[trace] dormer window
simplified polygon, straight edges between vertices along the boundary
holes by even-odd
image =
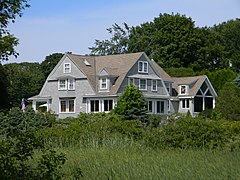
[[[141,73],[148,73],[148,62],[144,61],[139,61],[138,64],[138,72]]]
[[[107,85],[107,79],[105,76],[104,78],[100,78],[100,89],[102,90],[106,90],[108,86]]]
[[[178,94],[183,95],[188,95],[189,91],[189,86],[187,85],[180,85],[179,87],[179,91],[180,93]]]
[[[71,73],[71,64],[69,63],[64,63],[64,73]]]

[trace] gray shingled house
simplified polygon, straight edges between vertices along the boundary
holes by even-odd
[[[49,75],[39,94],[28,99],[32,102],[32,108],[36,111],[38,102],[45,102],[47,111],[51,110],[60,118],[64,118],[70,116],[76,117],[81,112],[89,113],[104,112],[108,112],[115,107],[117,103],[117,99],[128,85],[133,83],[142,91],[148,102],[148,107],[149,113],[166,115],[173,112],[187,113],[189,111],[193,116],[197,113],[205,109],[215,107],[215,100],[217,95],[209,80],[206,76],[186,77],[177,78],[171,77],[155,62],[149,59],[144,52],[137,53],[103,56],[87,56],[77,55],[70,53],[66,53]]]

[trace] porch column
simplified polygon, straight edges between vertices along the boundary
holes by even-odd
[[[203,97],[203,110],[205,110],[205,97]]]
[[[36,101],[34,99],[32,102],[32,107],[35,112],[36,110]]]
[[[48,113],[49,109],[49,104],[50,106],[49,101],[48,99],[46,103],[47,103],[47,109],[46,109]]]
[[[214,97],[213,100],[213,110],[215,107],[216,99]]]

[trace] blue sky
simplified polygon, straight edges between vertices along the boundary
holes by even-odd
[[[160,13],[179,13],[192,18],[195,22],[196,26],[212,26],[231,19],[235,19],[240,17],[240,0],[30,0],[31,7],[25,10],[22,18],[18,18],[16,23],[10,25],[9,30],[18,38],[20,43],[16,49],[20,54],[19,58],[10,57],[8,63],[17,62],[41,62],[50,54],[59,52],[62,53],[69,51],[79,54],[87,54],[91,52],[87,48],[94,46],[95,39],[103,40],[109,38],[106,28],[111,27],[112,24],[116,23],[120,25],[124,22],[131,26],[139,25],[143,23],[152,21],[154,17],[158,17]]]

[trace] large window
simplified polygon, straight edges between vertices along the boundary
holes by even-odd
[[[147,80],[145,79],[139,79],[139,89],[142,90],[147,90]]]
[[[99,108],[100,110],[99,105],[99,100],[91,100],[90,103],[90,112],[99,112]]]
[[[75,105],[74,99],[64,99],[60,100],[60,112],[63,113],[74,113],[75,111],[75,107],[74,103]]]
[[[64,63],[64,73],[71,73],[71,64],[69,63]]]
[[[58,90],[75,90],[75,80],[73,79],[65,79],[63,80],[59,80],[58,83]]]
[[[113,100],[104,100],[104,112],[107,112],[112,110],[113,108]]]
[[[100,89],[105,90],[103,89],[108,89],[107,84],[107,78],[100,78]]]
[[[157,91],[157,80],[152,80],[152,84],[151,89],[153,91]]]
[[[144,61],[139,61],[138,64],[138,72],[141,73],[148,73],[148,62]]]
[[[159,115],[160,113],[163,114],[164,112],[164,101],[156,101],[156,107],[157,105],[156,109],[157,107],[156,111]]]

